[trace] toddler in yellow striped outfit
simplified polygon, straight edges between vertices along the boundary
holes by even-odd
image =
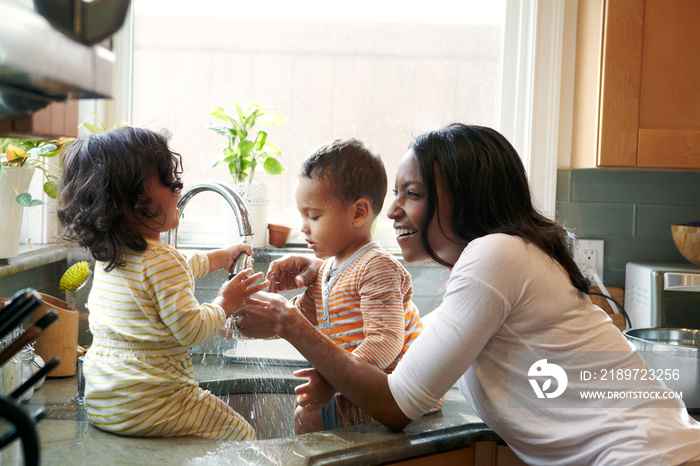
[[[94,281],[88,300],[90,330],[94,340],[83,361],[86,384],[85,401],[90,422],[100,429],[122,435],[151,437],[196,436],[236,440],[255,439],[255,432],[246,420],[220,399],[200,387],[194,378],[188,347],[201,344],[213,337],[222,329],[227,317],[247,303],[260,302],[249,296],[265,288],[268,283],[254,284],[262,275],[247,269],[225,283],[212,303],[199,304],[193,294],[195,280],[215,270],[230,269],[239,254],[253,254],[250,245],[242,244],[187,257],[159,239],[161,233],[178,227],[182,158],[168,148],[168,134],[133,127],[122,127],[76,140],[67,150],[64,158],[58,213],[65,240],[75,241],[96,259]]]
[[[302,218],[302,230],[309,247],[317,257],[326,259],[318,272],[314,283],[302,294],[293,299],[295,306],[324,334],[358,358],[371,363],[390,373],[423,328],[418,310],[412,301],[412,283],[410,275],[395,258],[372,239],[371,229],[372,223],[381,210],[387,190],[387,176],[381,158],[355,139],[339,139],[321,147],[312,155],[302,162],[296,188],[296,203]],[[340,394],[311,368],[302,372],[311,376],[310,383],[316,386],[317,407],[323,406],[321,410],[309,411],[297,405],[295,411],[295,430],[297,434],[370,422],[374,419]]]

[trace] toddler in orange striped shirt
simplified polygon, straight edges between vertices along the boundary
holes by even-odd
[[[390,373],[423,328],[418,310],[412,301],[412,283],[410,275],[395,258],[372,239],[371,226],[382,207],[387,190],[387,175],[381,158],[356,139],[338,139],[321,147],[301,163],[296,188],[296,203],[302,218],[301,230],[308,245],[317,257],[325,259],[313,284],[292,300],[308,320],[333,341],[363,360],[371,363]],[[316,395],[323,406],[321,410],[309,412],[297,405],[294,413],[295,431],[299,434],[369,422],[374,419],[339,393],[319,376]]]

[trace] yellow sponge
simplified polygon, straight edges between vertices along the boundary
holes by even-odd
[[[86,282],[90,275],[89,263],[86,261],[80,261],[68,268],[61,278],[59,285],[60,289],[71,291],[75,291],[82,287]]]

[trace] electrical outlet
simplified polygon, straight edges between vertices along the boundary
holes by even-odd
[[[575,252],[575,260],[586,277],[593,280],[592,270],[595,270],[599,278],[603,281],[604,249],[604,240],[598,240],[578,239],[578,246]]]

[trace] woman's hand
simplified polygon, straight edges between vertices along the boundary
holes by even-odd
[[[294,305],[278,294],[260,292],[254,295],[255,300],[266,304],[251,304],[234,313],[234,323],[242,336],[256,338],[266,338],[278,336],[287,340],[299,351],[328,383],[380,422],[393,429],[402,429],[411,420],[403,414],[393,398],[388,385],[387,374],[379,368],[358,358],[333,342],[314,327]],[[309,407],[318,402],[308,398]],[[306,403],[302,396],[300,406]],[[308,387],[309,393],[314,387]]]
[[[308,378],[308,381],[299,385],[295,388],[296,400],[297,405],[309,412],[317,411],[324,407],[333,397],[336,391],[314,368],[306,368],[294,371],[294,376],[302,378]]]
[[[247,305],[252,304],[260,306],[267,306],[267,302],[256,299],[253,294],[266,289],[269,283],[266,281],[256,285],[257,281],[264,278],[263,272],[253,273],[253,269],[247,269],[242,271],[222,285],[213,303],[221,306],[224,310],[227,317]]]
[[[306,320],[297,308],[281,295],[260,291],[250,298],[248,304],[242,309],[234,312],[234,326],[240,332],[242,336],[254,338],[267,338],[277,336],[283,336],[284,330],[297,319]]]
[[[312,285],[323,262],[322,260],[310,255],[286,255],[281,258],[271,262],[267,274],[267,278],[270,283],[270,292],[278,292],[292,290],[302,287]]]

